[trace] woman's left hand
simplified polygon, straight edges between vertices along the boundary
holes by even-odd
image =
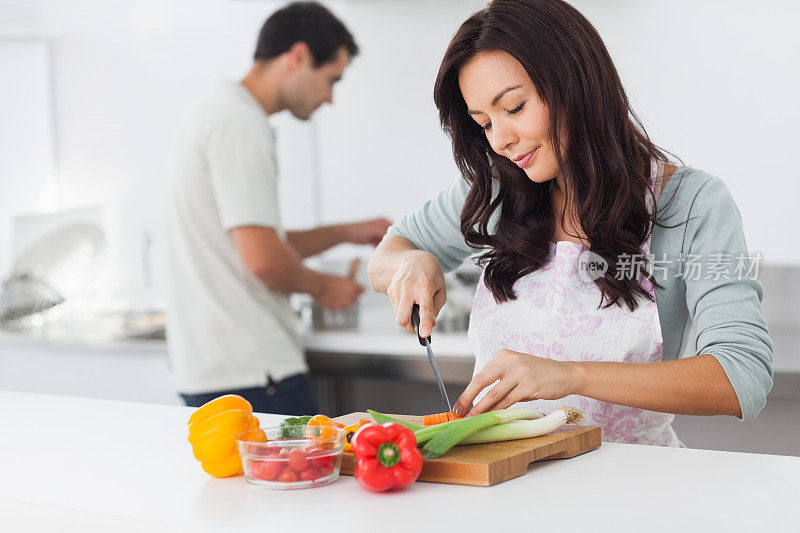
[[[454,410],[461,417],[467,413],[471,416],[488,411],[506,408],[518,402],[540,399],[551,400],[559,399],[575,393],[577,382],[577,364],[570,362],[557,361],[504,349],[498,352],[492,359],[472,380],[458,400]],[[475,406],[470,410],[473,401],[480,391],[499,380]]]

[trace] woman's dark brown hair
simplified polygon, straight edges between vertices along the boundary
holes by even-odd
[[[618,259],[623,254],[638,255],[657,218],[645,202],[649,194],[655,204],[650,187],[651,160],[668,162],[666,155],[650,140],[630,106],[614,64],[597,31],[581,13],[562,0],[497,0],[462,23],[447,49],[436,80],[434,95],[442,126],[452,141],[455,162],[471,186],[461,214],[461,229],[469,245],[489,248],[480,261],[485,267],[484,282],[498,302],[516,298],[512,285],[520,278],[542,267],[548,259],[555,223],[549,194],[553,181],[534,183],[512,162],[492,150],[482,128],[470,117],[458,84],[459,70],[472,58],[485,51],[504,51],[521,63],[549,110],[549,137],[566,183],[566,205],[572,206],[593,252],[603,257],[610,266],[605,275],[595,280],[601,292],[603,308],[623,301],[632,310],[637,307],[636,295],[652,298],[635,276],[615,276]],[[490,235],[489,218],[500,209],[495,233]],[[492,183],[497,180],[497,195],[493,198]]]

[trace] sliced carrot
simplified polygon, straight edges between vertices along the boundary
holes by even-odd
[[[358,425],[364,425],[372,422],[372,420],[368,419],[359,419],[358,421]]]
[[[445,412],[443,413],[437,413],[423,416],[423,426],[429,426],[434,425],[462,418],[464,418],[451,412]]]

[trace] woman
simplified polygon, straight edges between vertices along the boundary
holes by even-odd
[[[674,414],[731,415],[752,420],[763,407],[772,383],[772,345],[760,306],[763,290],[750,271],[739,213],[721,180],[693,168],[674,166],[650,140],[632,111],[610,56],[596,30],[577,10],[561,0],[496,0],[462,24],[445,53],[433,95],[463,179],[395,223],[369,263],[371,286],[389,295],[398,323],[413,332],[409,318],[413,303],[420,304],[421,334],[427,337],[446,298],[443,270],[452,270],[476,252],[484,269],[473,303],[469,336],[476,360],[474,377],[455,405],[455,413],[473,415],[523,402],[546,413],[560,405],[574,405],[586,413],[585,423],[602,426],[604,440],[682,447],[671,425]],[[687,322],[697,331],[694,357],[680,359]]]

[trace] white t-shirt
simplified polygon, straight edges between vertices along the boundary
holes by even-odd
[[[238,226],[253,225],[272,227],[282,234],[278,200],[278,180],[274,134],[265,111],[245,87],[236,82],[221,82],[210,98],[194,106],[184,119],[177,138],[168,222],[169,241],[168,348],[178,391],[189,394],[267,385],[268,374],[276,381],[307,370],[297,325],[286,295],[270,289],[249,272],[241,261],[229,230]]]

